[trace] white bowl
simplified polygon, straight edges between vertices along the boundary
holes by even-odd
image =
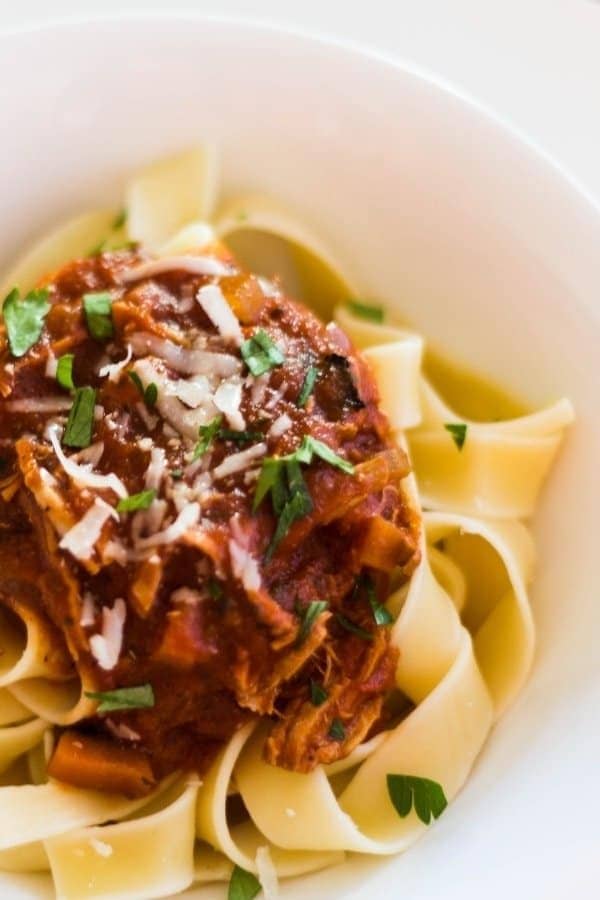
[[[596,811],[600,803],[599,540],[597,522],[600,449],[598,386],[600,379],[600,215],[557,169],[479,108],[408,69],[339,46],[269,29],[196,18],[171,17],[82,23],[0,36],[2,220],[1,262],[7,265],[22,245],[71,213],[118,198],[126,176],[143,162],[210,138],[222,147],[226,190],[255,189],[279,196],[322,236],[339,258],[348,261],[363,292],[387,298],[390,305],[448,351],[536,403],[570,395],[579,418],[545,495],[536,526],[541,561],[533,599],[540,640],[533,675],[521,698],[495,730],[464,790],[441,820],[404,857],[358,861],[286,885],[282,896],[306,900],[395,896],[473,900],[513,897],[549,900],[579,891],[580,898],[592,897],[599,868]],[[3,875],[0,880],[2,898],[49,896],[49,882],[37,877]],[[222,888],[210,887],[193,896],[221,897]]]

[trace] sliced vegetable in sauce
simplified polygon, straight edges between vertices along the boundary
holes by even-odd
[[[2,313],[6,326],[10,351],[14,357],[21,357],[39,340],[43,327],[45,318],[50,308],[48,300],[49,292],[46,288],[31,291],[21,300],[18,288],[14,287],[3,302]]]
[[[346,736],[346,732],[343,724],[341,720],[336,717],[332,721],[328,734],[330,738],[336,741],[343,741]]]
[[[73,379],[73,370],[74,354],[65,354],[57,360],[56,379],[60,386],[68,390],[73,390],[75,386]]]
[[[447,806],[447,801],[442,786],[437,782],[423,777],[398,774],[388,774],[386,778],[389,797],[399,815],[404,818],[409,814],[413,806],[420,820],[426,825],[430,823],[432,816],[435,820],[440,816]]]
[[[373,640],[373,634],[354,623],[345,616],[339,613],[336,616],[336,621],[346,630],[364,640],[371,641]]]
[[[259,376],[284,363],[286,359],[283,354],[265,331],[261,329],[241,345],[240,352],[250,371],[255,376]]]
[[[137,686],[119,688],[104,692],[85,692],[85,696],[90,699],[99,701],[97,713],[106,713],[119,710],[152,708],[155,704],[154,692],[150,683]]]
[[[145,387],[137,372],[132,370],[128,372],[129,377],[138,390],[144,402],[148,407],[152,407],[155,405],[158,398],[158,390],[157,385],[153,382]]]
[[[310,698],[313,706],[317,707],[323,704],[328,698],[328,694],[325,688],[320,684],[311,679],[310,684]]]
[[[63,445],[74,448],[84,448],[89,446],[92,441],[96,392],[92,387],[75,388],[74,398],[62,440]]]
[[[466,423],[450,423],[444,425],[445,430],[448,431],[457,447],[459,451],[463,448],[466,439],[468,427]]]
[[[110,292],[96,292],[94,293],[88,293],[83,295],[83,306],[89,332],[96,340],[106,340],[110,338],[114,335],[114,328],[112,318],[112,298]]]
[[[222,415],[216,415],[207,425],[199,426],[199,435],[200,439],[197,443],[194,450],[193,460],[199,459],[207,452],[211,445],[218,435],[223,417]]]
[[[129,496],[119,501],[116,508],[118,512],[128,512],[140,510],[145,510],[149,508],[156,497],[156,489],[150,489]]]
[[[382,323],[384,320],[384,309],[380,306],[369,304],[354,300],[355,301],[348,301],[347,306],[351,313],[358,317],[377,323]]]
[[[316,366],[310,365],[306,373],[300,392],[296,401],[296,406],[299,408],[304,408],[309,398],[312,393],[319,374],[319,371]]]
[[[228,888],[228,900],[252,900],[261,891],[261,885],[255,875],[235,864],[233,869]]]
[[[308,637],[317,620],[328,607],[328,601],[311,601],[305,608],[301,610],[302,620],[298,633],[297,640],[298,645],[302,644]]]

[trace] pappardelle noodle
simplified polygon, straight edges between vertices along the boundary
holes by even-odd
[[[94,211],[64,225],[28,252],[4,281],[0,350],[0,870],[50,873],[58,896],[67,900],[169,896],[197,882],[227,882],[231,898],[276,897],[278,881],[340,863],[347,852],[381,855],[402,852],[438,818],[464,783],[494,722],[519,693],[532,663],[534,628],[527,592],[534,568],[534,548],[527,524],[574,412],[566,399],[539,411],[498,421],[471,420],[450,406],[423,372],[424,338],[394,323],[382,306],[364,298],[314,236],[269,198],[247,195],[217,206],[217,158],[207,147],[153,164],[129,182],[123,212]],[[265,278],[251,260],[265,238],[284,248],[280,266]]]

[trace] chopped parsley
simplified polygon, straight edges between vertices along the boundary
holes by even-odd
[[[309,514],[313,508],[313,503],[305,483],[300,464],[311,464],[315,455],[329,464],[349,474],[354,473],[354,466],[335,453],[332,449],[322,442],[310,436],[305,436],[299,448],[291,454],[281,457],[264,458],[256,488],[253,504],[254,511],[258,508],[266,496],[270,494],[273,509],[278,519],[275,531],[266,553],[267,561],[271,558],[275,550],[294,522]]]
[[[157,385],[153,382],[145,387],[136,371],[129,371],[128,374],[130,379],[136,387],[146,405],[150,408],[154,406],[158,398],[158,390]]]
[[[14,357],[21,357],[39,340],[43,327],[45,318],[51,306],[48,301],[49,291],[45,289],[33,290],[21,299],[18,288],[14,287],[5,299],[2,308],[2,312],[6,326],[10,351]]]
[[[367,574],[361,580],[366,589],[367,596],[371,609],[375,623],[379,626],[386,626],[390,624],[394,621],[392,614],[387,609],[384,605],[379,602],[372,579]]]
[[[365,303],[358,301],[348,301],[347,306],[351,313],[358,317],[377,323],[382,323],[384,320],[384,311],[382,307]]]
[[[117,230],[123,227],[127,220],[127,208],[122,208],[118,213],[115,218],[112,224],[112,229]]]
[[[461,451],[464,445],[466,439],[468,427],[466,423],[456,423],[454,424],[445,424],[444,426],[445,430],[449,432],[458,450]]]
[[[219,433],[223,417],[220,413],[212,419],[208,424],[199,427],[199,435],[200,439],[197,443],[194,450],[193,461],[201,458],[208,450]]]
[[[250,371],[254,376],[259,376],[284,363],[285,358],[283,354],[265,331],[261,329],[241,345],[240,352]]]
[[[97,710],[99,714],[128,709],[141,709],[154,707],[155,701],[153,689],[150,683],[138,686],[119,688],[105,692],[85,692],[85,696],[90,699],[100,701]]]
[[[88,329],[93,338],[99,340],[107,340],[114,335],[114,328],[112,318],[112,298],[110,292],[97,292],[95,293],[88,293],[83,295],[83,305]]]
[[[328,691],[320,684],[311,679],[310,682],[310,697],[312,705],[316,707],[321,706],[328,698]]]
[[[155,489],[149,489],[129,496],[119,501],[116,508],[118,512],[129,512],[139,510],[145,510],[149,508],[154,500],[157,493]]]
[[[299,408],[304,408],[309,398],[312,393],[320,371],[312,364],[307,370],[300,392],[296,401],[296,406]]]
[[[65,354],[57,360],[56,379],[60,386],[68,390],[73,390],[75,386],[73,379],[73,370],[74,354]]]
[[[341,614],[339,612],[336,616],[336,621],[346,630],[364,640],[371,641],[373,640],[373,634],[357,625]]]
[[[328,734],[329,737],[333,740],[340,742],[344,740],[346,736],[346,732],[343,724],[341,720],[336,717],[332,721]]]
[[[311,601],[300,613],[303,618],[298,633],[297,640],[297,644],[301,646],[310,634],[314,625],[323,612],[327,611],[328,605],[328,601]]]
[[[228,889],[228,900],[252,900],[261,891],[261,885],[255,875],[235,864],[232,872]]]
[[[387,786],[389,797],[399,815],[404,818],[409,814],[413,806],[420,820],[426,825],[430,823],[432,816],[435,820],[440,816],[447,806],[447,801],[442,787],[439,783],[429,779],[415,776],[396,774],[387,774]]]
[[[94,411],[96,399],[96,391],[90,387],[75,388],[73,404],[70,411],[66,427],[63,435],[62,442],[66,447],[81,448],[88,447],[92,441],[94,418]]]

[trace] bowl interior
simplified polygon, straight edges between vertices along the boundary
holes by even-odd
[[[257,190],[279,197],[316,232],[347,267],[363,294],[380,297],[437,345],[536,404],[570,395],[579,416],[534,523],[541,557],[533,598],[539,636],[536,668],[520,700],[497,727],[465,789],[442,820],[404,858],[359,861],[286,885],[284,898],[383,896],[392,881],[415,898],[436,896],[442,876],[446,897],[505,897],[508,891],[531,898],[563,897],[562,888],[591,885],[596,852],[591,846],[593,803],[600,801],[598,705],[600,683],[595,635],[600,624],[595,517],[600,431],[596,409],[600,324],[594,302],[600,279],[600,217],[560,172],[480,110],[450,92],[404,68],[335,45],[269,29],[215,21],[173,18],[90,23],[1,36],[0,77],[12,90],[3,92],[0,214],[4,224],[0,261],[7,265],[22,245],[72,213],[118,200],[125,178],[143,162],[201,141],[212,140],[222,148],[224,191]],[[2,896],[45,896],[50,888],[40,878],[1,876]],[[559,793],[562,810],[579,798],[566,835],[554,816]],[[220,896],[212,886],[196,896]],[[560,868],[548,865],[548,857],[562,860]]]

